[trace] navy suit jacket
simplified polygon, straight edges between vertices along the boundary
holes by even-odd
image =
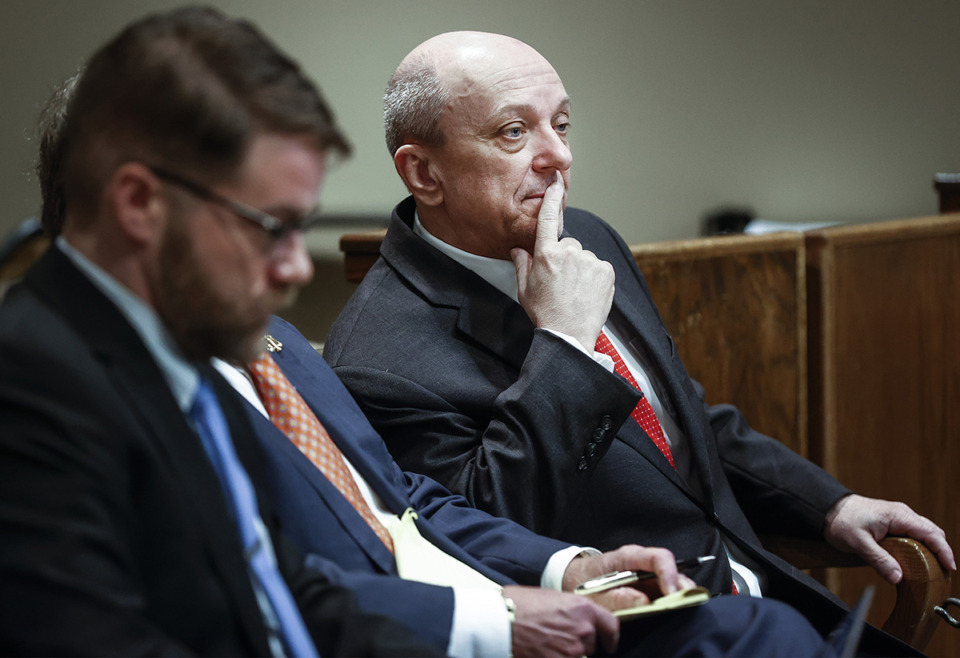
[[[499,583],[537,585],[550,555],[570,545],[534,534],[519,525],[474,509],[461,497],[452,494],[428,477],[402,472],[345,387],[312,346],[288,323],[277,317],[268,332],[282,343],[282,349],[271,356],[315,413],[336,444],[390,510],[400,515],[407,507],[417,511],[419,532],[437,547]],[[269,420],[248,404],[249,413],[263,448],[269,488],[286,532],[308,556],[308,564],[323,571],[332,581],[346,585],[355,592],[364,608],[396,618],[444,650],[448,644],[453,611],[452,589],[403,580],[398,577],[393,556],[338,490]]]

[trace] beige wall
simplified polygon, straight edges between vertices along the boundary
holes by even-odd
[[[764,218],[780,220],[855,220],[923,214],[936,210],[930,179],[936,171],[960,171],[960,37],[960,3],[952,0],[874,1],[665,0],[657,1],[488,0],[480,2],[394,0],[250,2],[221,0],[215,4],[234,14],[250,16],[296,57],[322,85],[356,146],[356,157],[330,177],[324,204],[331,211],[383,213],[403,194],[382,143],[379,100],[385,80],[403,54],[426,37],[450,29],[473,28],[510,33],[534,45],[556,66],[574,99],[575,176],[570,203],[592,209],[611,221],[631,242],[695,236],[703,211],[724,203],[750,204]],[[4,0],[0,5],[0,200],[0,230],[35,211],[37,196],[29,176],[34,146],[27,139],[38,106],[51,86],[70,73],[89,51],[129,20],[152,8],[180,4],[160,1],[98,0]]]
[[[379,100],[387,77],[401,57],[421,40],[442,31],[467,28],[504,32],[528,41],[553,62],[574,99],[573,123],[574,173],[570,202],[603,215],[631,242],[692,237],[698,233],[703,212],[722,204],[749,204],[765,219],[792,221],[853,221],[921,215],[937,211],[930,178],[938,171],[960,171],[960,3],[953,0],[795,0],[597,0],[490,0],[471,2],[418,0],[218,1],[213,4],[255,20],[319,81],[356,146],[356,155],[330,175],[323,205],[332,212],[386,214],[404,192],[383,146]],[[38,197],[30,174],[34,145],[29,139],[36,111],[52,86],[72,72],[83,57],[125,23],[151,9],[181,4],[159,0],[2,0],[0,10],[0,233],[36,211]],[[317,251],[335,252],[335,231],[318,239]]]

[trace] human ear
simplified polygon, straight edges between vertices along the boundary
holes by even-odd
[[[105,190],[106,200],[112,210],[116,223],[127,238],[137,243],[146,243],[151,241],[160,224],[166,202],[160,191],[161,183],[145,165],[135,162],[128,162],[119,166],[112,175]]]
[[[443,187],[435,166],[426,148],[418,144],[403,144],[394,155],[395,168],[407,187],[418,203],[428,206],[439,206],[443,200]]]

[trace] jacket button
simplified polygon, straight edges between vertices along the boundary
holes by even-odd
[[[587,470],[588,466],[588,462],[586,458],[587,457],[581,457],[578,463],[578,470],[583,471]]]
[[[600,428],[596,428],[593,433],[592,438],[597,442],[601,442],[607,432],[604,429]]]
[[[586,445],[584,453],[585,457],[590,457],[594,456],[596,452],[597,444],[592,442],[591,442]]]
[[[604,415],[601,420],[601,428],[605,430],[609,430],[612,426],[612,418],[608,415]]]

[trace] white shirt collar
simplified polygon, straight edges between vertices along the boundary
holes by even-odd
[[[472,271],[516,302],[518,298],[518,287],[515,266],[511,260],[494,259],[473,254],[452,246],[429,233],[420,221],[418,214],[415,210],[414,216],[413,231],[428,243],[463,266]]]

